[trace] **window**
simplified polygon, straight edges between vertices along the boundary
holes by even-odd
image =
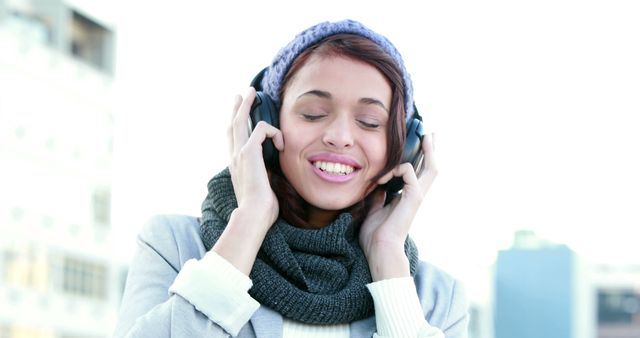
[[[62,333],[58,335],[58,338],[103,338],[100,336],[88,336],[88,335],[84,333],[80,334],[66,333]]]
[[[49,262],[45,251],[37,248],[32,245],[15,245],[2,253],[2,264],[3,268],[2,281],[7,285],[15,287],[21,287],[44,291],[49,287]]]
[[[45,215],[42,217],[41,225],[46,228],[50,228],[53,227],[54,223],[54,219],[51,216]]]
[[[110,225],[111,201],[111,191],[107,188],[97,188],[93,193],[92,199],[93,215],[93,220],[96,224],[103,225]]]
[[[63,270],[62,291],[66,293],[86,297],[100,299],[106,299],[107,293],[107,269],[105,265],[85,260],[68,257],[63,258]]]
[[[8,327],[5,332],[6,336],[0,335],[0,337],[5,338],[3,337],[10,338],[26,337],[33,338],[55,338],[53,332],[39,328],[22,326],[16,325],[11,326],[13,327]]]
[[[11,209],[11,219],[15,222],[20,222],[24,220],[25,212],[24,214],[24,209],[23,209],[19,207],[15,207]]]
[[[26,135],[26,128],[23,126],[17,126],[15,130],[14,131],[15,137],[19,139],[23,139]]]
[[[640,294],[636,294],[630,289],[622,289],[618,290],[599,290],[598,295],[598,323],[630,323],[634,321],[634,318],[640,318]]]
[[[101,25],[76,11],[72,11],[70,26],[70,53],[75,57],[101,70],[111,74],[111,54],[112,32]]]
[[[23,10],[13,9],[9,9],[8,14],[4,19],[6,20],[4,23],[9,29],[20,34],[23,38],[47,44],[51,42],[51,33],[50,28],[46,23],[45,19],[32,12]]]
[[[10,336],[10,334],[9,327],[3,324],[0,324],[0,338],[9,338]]]

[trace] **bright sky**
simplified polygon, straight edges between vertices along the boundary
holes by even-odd
[[[123,2],[118,12],[117,99],[113,217],[116,237],[124,260],[131,254],[135,234],[147,218],[157,213],[184,213],[198,216],[208,180],[228,163],[226,132],[234,94],[244,93],[252,77],[298,32],[319,21],[354,18],[389,37],[403,54],[414,83],[416,101],[429,129],[436,133],[436,153],[440,173],[413,226],[412,235],[420,246],[422,257],[467,280],[493,262],[498,250],[509,248],[514,230],[529,229],[552,242],[565,243],[592,262],[640,263],[637,229],[640,225],[640,131],[640,19],[640,4],[636,1],[431,1],[417,6],[415,1],[283,1],[218,2],[214,1]]]

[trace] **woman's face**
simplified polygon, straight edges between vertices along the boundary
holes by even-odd
[[[296,190],[313,208],[310,213],[312,217],[319,211],[337,211],[353,205],[365,197],[373,177],[379,173],[385,165],[387,144],[386,135],[392,93],[391,88],[383,75],[375,68],[365,63],[341,56],[321,56],[313,55],[289,81],[285,90],[280,113],[280,125],[284,138],[284,150],[280,155],[280,164],[285,176]]]

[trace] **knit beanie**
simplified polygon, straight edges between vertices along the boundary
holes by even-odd
[[[401,72],[405,88],[405,95],[404,100],[406,112],[406,119],[408,122],[414,113],[413,98],[413,88],[409,73],[407,72],[401,55],[392,43],[385,37],[369,29],[359,22],[352,20],[344,20],[335,22],[323,22],[315,25],[301,32],[288,44],[280,50],[266,71],[262,80],[262,91],[268,95],[278,107],[280,105],[278,92],[279,93],[283,84],[284,78],[294,60],[306,49],[312,46],[327,37],[338,34],[345,33],[359,35],[372,41],[394,59]]]

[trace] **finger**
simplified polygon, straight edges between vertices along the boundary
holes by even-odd
[[[394,198],[391,202],[390,208],[394,210],[393,213],[397,219],[399,224],[405,224],[407,227],[410,226],[412,220],[422,200],[421,188],[418,185],[418,181],[413,166],[409,163],[402,163],[394,168],[392,171],[394,176],[401,177],[405,183],[400,198]],[[399,207],[402,203],[403,207]]]
[[[275,133],[271,136],[273,143],[275,147],[278,151],[283,151],[284,149],[284,134],[278,129],[272,126],[272,127],[279,132]]]
[[[431,158],[433,158],[433,157],[435,150],[435,133],[430,133],[432,134],[428,134],[423,138],[422,147],[423,153],[427,156]]]
[[[377,189],[379,190],[374,190],[372,193],[373,195],[369,212],[369,214],[372,214],[379,210],[383,208],[386,196],[386,192],[381,189]]]
[[[424,156],[424,168],[419,175],[418,180],[420,185],[422,189],[423,194],[426,194],[436,176],[438,172],[435,158],[434,154],[433,139],[433,134],[427,134],[424,138],[422,144],[422,148]]]
[[[248,128],[247,122],[249,117],[250,109],[256,94],[255,89],[250,87],[237,110],[233,119],[232,123],[233,153],[235,154],[240,151],[247,141],[249,137],[250,132]]]
[[[255,127],[245,144],[245,148],[256,149],[262,150],[262,144],[266,138],[270,138],[274,141],[274,146],[279,150],[283,150],[284,144],[283,137],[281,131],[273,126],[261,120]]]
[[[418,182],[414,169],[411,163],[406,162],[401,164],[397,166],[392,170],[393,176],[398,177],[402,177],[403,181],[405,182],[405,186],[402,190],[406,190],[407,186],[417,186]]]
[[[431,147],[433,151],[435,151],[436,145],[436,136],[435,132],[433,132],[429,135],[431,135]]]
[[[384,175],[377,181],[378,184],[383,185],[389,182],[392,178],[397,177],[402,177],[402,178],[406,185],[409,182],[404,178],[409,177],[408,180],[415,183],[416,181],[416,176],[412,166],[409,162],[404,163],[400,164]]]
[[[434,134],[429,134],[424,137],[422,144],[422,150],[425,157],[424,159],[425,163],[424,168],[428,171],[435,168],[435,159],[434,152],[435,154],[434,147]]]
[[[242,102],[242,96],[240,95],[236,95],[234,99],[233,109],[232,110],[231,121],[229,124],[227,131],[228,147],[229,154],[232,158],[233,154],[233,121],[240,106]]]
[[[377,182],[379,185],[383,185],[387,183],[394,177],[393,173],[393,169],[382,176]]]
[[[232,111],[232,120],[235,116],[242,102],[243,98],[240,94],[237,94],[234,99],[234,103]]]

